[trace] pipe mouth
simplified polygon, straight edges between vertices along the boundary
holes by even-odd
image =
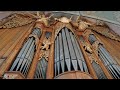
[[[77,71],[68,71],[66,72],[65,72],[56,76],[54,79],[93,79],[93,77],[89,74],[85,72]]]

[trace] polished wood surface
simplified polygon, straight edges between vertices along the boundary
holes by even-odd
[[[105,47],[108,51],[110,54],[111,56],[112,54],[112,57],[116,60],[119,65],[120,65],[120,42],[107,38],[106,37],[99,34],[95,32],[94,33],[103,43]]]
[[[70,72],[66,72],[59,75],[54,78],[57,79],[94,79],[91,77],[92,76],[87,73],[78,71],[68,71]]]
[[[32,31],[33,25],[35,23],[30,24],[22,27],[21,27],[13,29],[14,31],[12,32],[22,32],[22,31],[26,33],[21,33],[22,36],[18,36],[20,37],[17,39],[13,42],[12,42],[12,46],[11,47],[13,48],[9,48],[8,46],[7,50],[5,50],[5,54],[6,52],[8,49],[9,51],[8,50],[7,54],[4,55],[7,55],[4,61],[0,66],[0,76],[2,76],[6,70],[7,71],[9,69],[17,54],[21,48],[24,42]],[[8,40],[10,41],[6,42],[6,44],[4,44],[4,46],[3,45],[2,43],[1,47],[4,47],[6,45],[13,40]],[[14,38],[16,34],[12,35],[12,33],[11,36],[9,35],[10,37],[13,36],[13,38]],[[7,33],[9,34],[10,34],[11,33]]]

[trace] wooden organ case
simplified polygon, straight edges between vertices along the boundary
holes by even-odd
[[[110,50],[109,51],[110,46],[106,45],[106,42],[111,39],[109,38],[104,36],[97,33],[97,31],[93,30],[96,25],[94,25],[90,22],[81,21],[77,22],[78,21],[74,22],[66,17],[56,18],[53,20],[51,24],[48,22],[50,18],[49,18],[44,15],[43,14],[41,18],[36,18],[31,15],[15,14],[13,14],[4,21],[5,22],[1,24],[0,35],[0,75],[1,79],[119,79],[120,77],[120,56],[110,54],[115,53]],[[119,39],[115,39],[116,41],[113,40],[113,36],[111,42],[114,42],[120,44]],[[120,49],[120,48],[116,47],[118,51],[119,53]],[[108,34],[114,36],[116,36],[112,34]]]

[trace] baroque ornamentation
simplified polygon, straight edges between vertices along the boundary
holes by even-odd
[[[48,17],[44,17],[46,16],[43,14],[42,15],[38,15],[38,17],[37,22],[41,22],[44,23],[45,26],[48,26],[48,21],[53,15],[53,14]]]
[[[72,19],[72,15],[70,19],[66,18],[68,17],[62,17],[58,19],[59,18],[56,18],[54,19],[63,23],[69,23],[73,20],[70,20]]]
[[[1,26],[0,24],[0,28],[13,28],[22,26],[28,24],[32,23],[32,22],[36,20],[28,16],[26,16],[19,14],[13,14],[12,16],[8,17],[3,21],[4,22]],[[6,23],[5,20],[8,20]],[[10,18],[9,20],[7,19]],[[3,22],[1,22],[1,23],[2,23]]]
[[[90,29],[100,34],[113,40],[120,41],[120,36],[113,32],[108,29],[110,28],[99,26],[93,26],[95,27],[91,27]]]
[[[43,57],[45,57],[45,58],[48,62],[48,58],[50,49],[49,48],[51,44],[50,39],[49,37],[48,40],[45,36],[45,40],[44,38],[42,45],[43,44],[41,47],[41,48],[40,52],[41,50],[39,60]]]

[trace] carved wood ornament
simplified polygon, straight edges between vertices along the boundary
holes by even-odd
[[[45,37],[42,44],[43,44],[40,49],[41,53],[40,54],[39,60],[43,57],[48,61],[49,54],[50,50],[49,48],[51,44],[50,40],[50,36],[48,39]]]
[[[35,19],[32,19],[34,18],[27,16],[29,15],[18,14],[16,13],[8,17],[2,21],[1,22],[0,28],[5,28],[3,29],[8,28],[14,28],[18,27],[29,24],[35,21]],[[7,21],[7,22],[6,23],[6,21]]]

